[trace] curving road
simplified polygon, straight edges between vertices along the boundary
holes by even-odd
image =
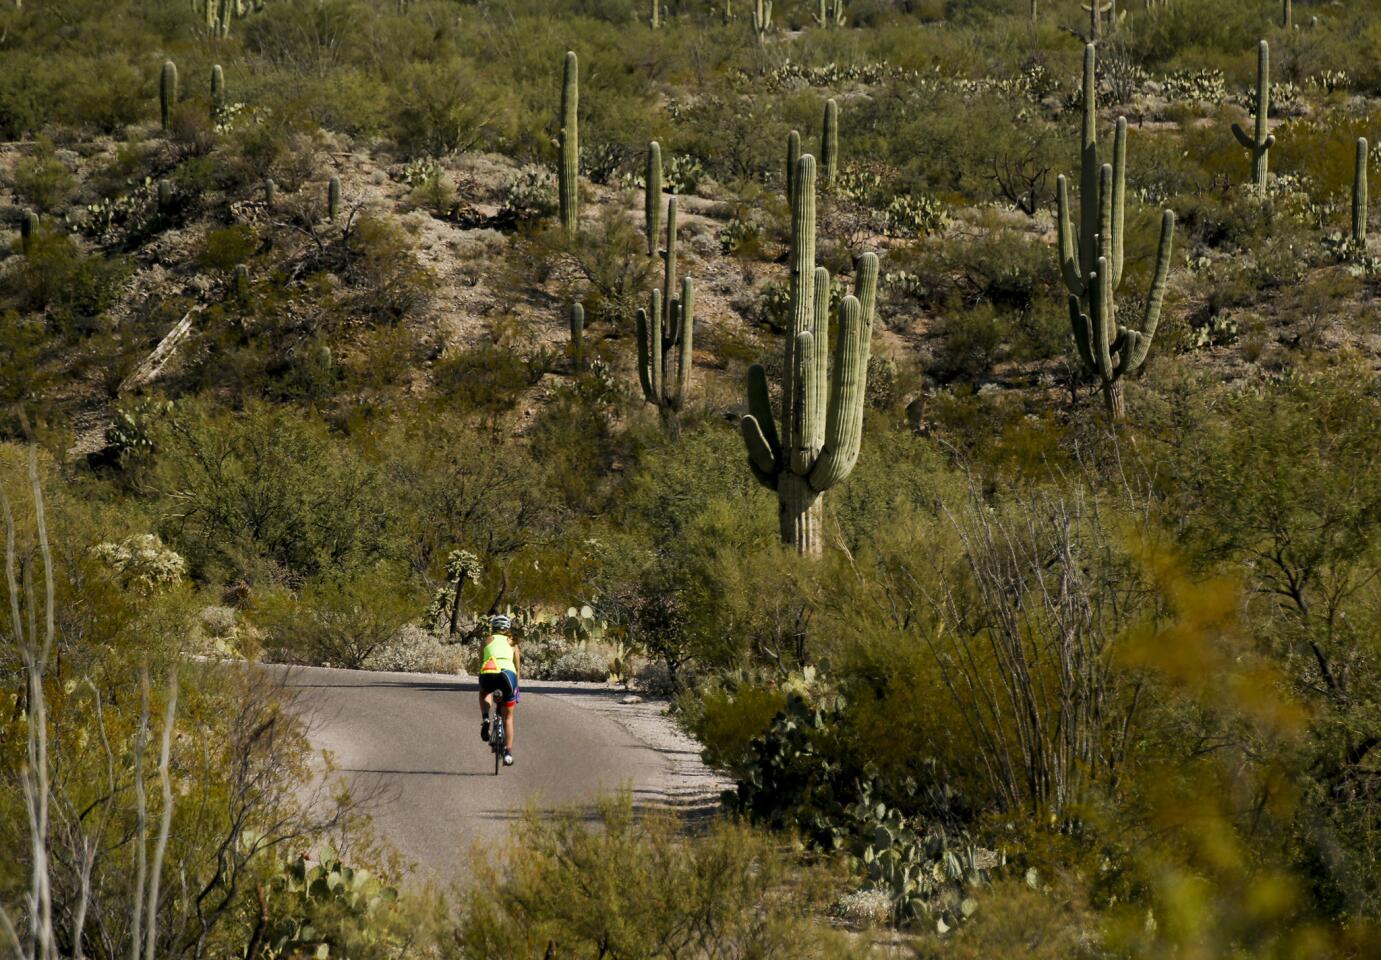
[[[703,802],[719,783],[700,765],[694,743],[677,734],[654,704],[623,705],[625,691],[594,684],[525,683],[517,712],[515,765],[494,776],[492,754],[478,736],[477,684],[472,678],[351,671],[325,668],[275,667],[280,682],[307,719],[311,743],[328,754],[356,797],[363,797],[377,831],[417,868],[415,879],[448,882],[464,876],[473,844],[500,844],[528,805],[559,806],[590,803],[599,793],[628,787],[639,804]]]

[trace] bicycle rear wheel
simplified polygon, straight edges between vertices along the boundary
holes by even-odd
[[[491,747],[494,757],[494,776],[498,775],[502,765],[502,752],[506,734],[502,718],[496,718],[491,734]]]

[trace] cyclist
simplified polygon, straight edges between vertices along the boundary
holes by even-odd
[[[507,615],[500,614],[490,617],[491,633],[482,651],[482,663],[479,675],[479,694],[482,716],[481,739],[488,743],[490,736],[490,705],[498,694],[499,709],[503,712],[505,740],[503,752],[503,764],[510,767],[514,762],[512,751],[514,740],[514,707],[520,699],[518,684],[520,657],[518,646],[510,637],[511,621]]]

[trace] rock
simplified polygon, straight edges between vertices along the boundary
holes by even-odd
[[[631,705],[640,704],[643,702],[643,698],[637,695],[632,694],[622,697],[619,703],[626,705]]]

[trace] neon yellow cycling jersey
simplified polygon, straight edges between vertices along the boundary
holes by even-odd
[[[480,674],[496,673],[507,670],[516,673],[513,647],[508,637],[500,634],[491,635],[482,652],[482,665],[480,669]]]

